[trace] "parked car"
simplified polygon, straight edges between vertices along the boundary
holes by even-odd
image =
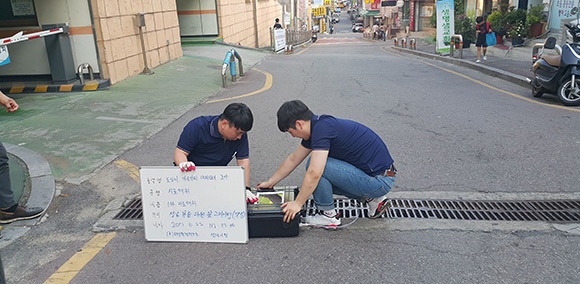
[[[352,31],[355,32],[362,32],[364,31],[364,27],[362,23],[355,23],[352,27]]]

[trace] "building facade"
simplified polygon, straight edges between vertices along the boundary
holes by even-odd
[[[222,38],[224,42],[251,47],[264,47],[270,45],[269,29],[274,23],[274,19],[282,16],[282,6],[275,0],[92,0],[83,1],[74,0],[0,0],[0,39],[8,39],[3,44],[8,51],[10,64],[0,66],[0,82],[20,81],[23,77],[44,80],[55,76],[55,65],[64,65],[75,72],[81,64],[88,64],[97,78],[108,80],[113,84],[182,56],[181,37],[212,35]],[[65,33],[21,41],[21,35],[43,32],[50,28],[66,26]],[[49,37],[57,37],[60,45],[56,52],[64,53],[57,59],[63,61],[55,63],[55,49],[49,41]],[[66,81],[74,81],[76,77],[70,78],[69,70],[64,70]]]

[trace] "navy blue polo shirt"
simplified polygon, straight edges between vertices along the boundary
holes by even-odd
[[[226,140],[219,134],[218,127],[219,115],[215,116],[204,116],[198,117],[192,120],[185,126],[176,147],[188,153],[188,160],[193,162],[198,166],[226,166],[235,156],[237,160],[249,158],[249,146],[247,133],[244,133],[240,139],[234,141]]]
[[[369,128],[357,122],[350,120],[336,118],[328,115],[313,115],[311,122],[311,133],[310,140],[302,140],[301,145],[312,150],[329,150],[329,157],[344,161],[356,167],[371,176],[375,176],[384,173],[394,162],[385,143],[376,133]]]

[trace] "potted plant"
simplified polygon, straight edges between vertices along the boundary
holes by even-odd
[[[537,37],[541,35],[543,31],[543,27],[542,20],[544,20],[544,4],[537,5],[530,5],[526,17],[526,23],[530,30],[530,37]]]
[[[473,20],[469,17],[464,14],[455,15],[455,34],[459,34],[462,35],[463,41],[463,48],[469,48],[470,44],[475,41],[475,25]]]
[[[497,44],[503,44],[503,36],[505,36],[507,32],[507,28],[506,19],[505,13],[499,10],[497,10],[493,12],[488,16],[487,20],[490,24],[493,31],[495,31]]]
[[[523,38],[526,33],[526,30],[525,25],[523,21],[515,23],[514,23],[507,32],[509,37],[510,37],[512,42],[512,46],[521,46],[524,42]]]

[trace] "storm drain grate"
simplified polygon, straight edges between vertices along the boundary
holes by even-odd
[[[580,221],[580,200],[545,200],[541,201],[533,200],[509,201],[466,201],[444,200],[425,200],[391,199],[388,213],[390,218],[410,218],[433,219],[470,220],[509,221],[534,221],[557,222],[576,222]]]
[[[563,223],[580,221],[580,200],[550,200],[536,201],[532,200],[512,201],[467,201],[445,200],[423,200],[401,199],[390,199],[388,210],[380,217],[387,217],[392,219],[401,218],[426,219],[469,220],[510,221],[539,221]],[[345,218],[355,217],[368,218],[368,206],[352,199],[335,199],[335,208]],[[313,200],[309,200],[306,205],[306,215],[315,215],[315,206]]]
[[[142,202],[141,198],[136,198],[129,202],[127,206],[120,211],[113,219],[120,220],[142,220],[143,218]]]
[[[469,220],[508,221],[539,221],[563,223],[580,221],[580,200],[544,200],[540,201],[534,200],[510,201],[479,201],[435,200],[390,199],[387,211],[381,217],[394,219],[401,218],[424,219]],[[335,199],[335,207],[342,217],[347,218],[357,217],[362,218],[368,218],[368,205],[353,199]],[[112,219],[121,220],[139,220],[143,219],[142,203],[140,198],[135,198]],[[313,199],[309,199],[305,205],[306,215],[314,215],[316,210]]]

